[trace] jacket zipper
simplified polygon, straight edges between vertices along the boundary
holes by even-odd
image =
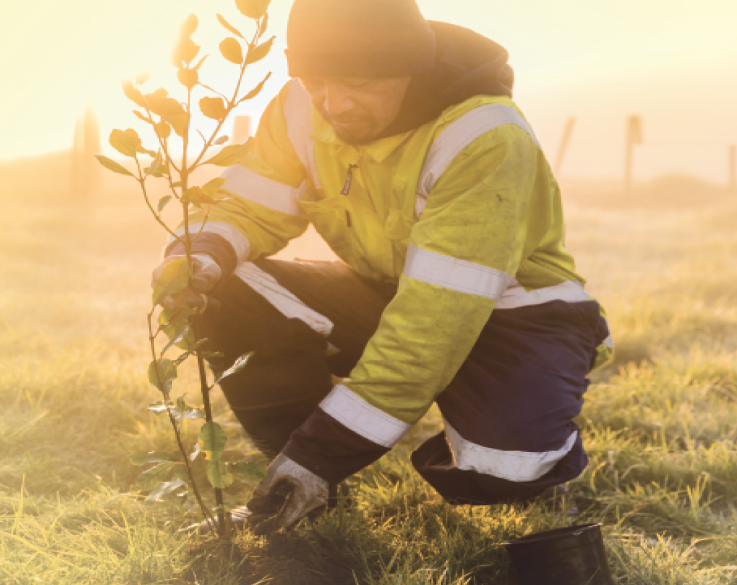
[[[355,164],[350,164],[348,168],[346,179],[343,190],[340,193],[348,197],[351,188],[353,177],[353,169],[358,166]],[[345,211],[346,217],[347,227],[352,228],[352,223],[350,213],[347,208]]]

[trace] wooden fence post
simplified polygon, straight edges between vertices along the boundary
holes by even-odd
[[[566,123],[557,154],[554,166],[554,173],[557,177],[560,173],[565,155],[568,148],[575,124],[577,118],[573,117],[569,117]]]
[[[94,157],[100,150],[100,141],[98,121],[93,109],[88,105],[83,116],[76,121],[75,128],[71,162],[72,168],[72,198],[78,200],[86,200],[99,188],[101,175],[100,166]]]
[[[631,115],[627,121],[625,155],[625,175],[624,180],[625,194],[631,197],[633,189],[633,160],[634,146],[642,144],[643,140],[642,131],[642,120],[640,116],[636,115]]]

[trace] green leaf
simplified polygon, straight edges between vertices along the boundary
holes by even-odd
[[[228,37],[222,41],[219,46],[221,53],[225,59],[235,64],[239,64],[243,63],[243,54],[241,45],[234,37]]]
[[[184,394],[177,399],[177,404],[176,408],[172,409],[172,413],[176,420],[180,423],[184,420],[199,419],[205,418],[203,412],[199,409],[193,408],[185,403]]]
[[[147,409],[157,414],[162,414],[166,412],[170,409],[174,407],[174,403],[170,400],[165,401],[161,400],[149,404]]]
[[[148,496],[145,501],[148,503],[152,503],[163,498],[183,486],[186,482],[179,478],[174,478],[172,481],[159,484]]]
[[[189,476],[186,465],[182,464],[180,465],[175,465],[173,473],[174,477],[179,479],[185,482],[189,480]]]
[[[197,309],[186,308],[188,309],[174,310],[164,310],[160,312],[158,321],[162,328],[171,327],[177,327],[182,322],[187,322],[189,317],[197,313]],[[170,336],[169,331],[166,336]]]
[[[152,490],[160,483],[165,480],[175,463],[170,461],[166,461],[160,463],[153,467],[143,472],[139,477],[137,481],[140,488],[145,491]]]
[[[136,451],[131,454],[130,459],[131,463],[138,466],[154,463],[169,462],[178,462],[182,461],[181,455],[160,451],[144,452],[146,451]]]
[[[240,162],[247,153],[250,147],[250,140],[243,144],[225,146],[218,154],[207,160],[204,164],[212,164],[217,166],[226,167],[232,166]]]
[[[174,345],[181,342],[190,331],[189,321],[183,319],[174,326],[170,328],[165,328],[164,331],[170,339],[166,346],[164,348],[161,353],[163,355]],[[171,199],[171,196],[166,196],[170,199]]]
[[[197,29],[198,25],[198,17],[194,14],[189,14],[181,26],[180,31],[181,36],[186,37],[191,37]]]
[[[188,325],[188,318],[197,313],[197,308],[174,312],[172,311],[162,311],[159,318],[162,330],[170,339],[177,336],[177,332]],[[188,350],[190,346],[194,345],[194,336],[191,328],[181,340],[174,343],[177,347]],[[174,364],[180,363],[178,358]]]
[[[216,16],[221,25],[229,31],[237,36],[237,37],[244,38],[242,34],[234,27],[228,23],[226,19],[220,14],[216,14]]]
[[[162,155],[160,151],[155,153],[146,150],[146,154],[153,156],[153,160],[150,166],[145,168],[144,171],[146,175],[152,175],[155,177],[160,177],[164,175],[168,170],[168,165],[163,160]]]
[[[150,77],[150,72],[144,71],[146,72],[140,72],[137,76],[136,74],[135,83],[140,86],[146,83],[146,82]]]
[[[251,19],[259,19],[265,14],[268,9],[271,0],[236,0],[236,6],[241,13]]]
[[[177,367],[172,361],[166,358],[159,360],[152,361],[149,366],[148,373],[148,378],[151,384],[159,389],[167,396],[171,390],[173,380],[177,378]]]
[[[114,128],[111,133],[109,139],[110,145],[123,155],[129,157],[134,157],[141,145],[141,140],[135,130],[129,129],[122,131]]]
[[[181,104],[175,99],[153,92],[155,93],[146,94],[144,97],[149,108],[152,112],[163,117],[169,117],[182,115],[186,115],[186,112]]]
[[[178,420],[181,422],[183,420],[189,420],[204,419],[206,414],[200,409],[192,408],[190,407],[185,413],[178,416]]]
[[[134,177],[134,175],[124,167],[118,163],[107,157],[100,155],[95,155],[99,162],[106,168],[116,173],[129,176]]]
[[[192,70],[197,71],[198,71],[203,63],[208,57],[210,55],[204,55],[194,67],[191,67]]]
[[[172,63],[179,68],[183,65],[187,65],[196,58],[200,50],[200,46],[196,45],[192,39],[186,36],[180,37],[175,46],[172,58]]]
[[[171,133],[171,127],[168,123],[164,121],[160,121],[154,125],[154,129],[157,136],[163,139],[167,139]]]
[[[145,107],[145,101],[143,96],[141,92],[136,88],[134,86],[132,82],[125,80],[122,85],[122,88],[126,96],[129,99],[141,107]]]
[[[207,460],[212,461],[220,459],[225,447],[227,440],[227,435],[219,424],[212,422],[207,422],[201,428],[199,437],[200,447],[205,454]]]
[[[226,488],[233,484],[234,478],[230,472],[225,462],[220,460],[209,460],[207,467],[207,477],[213,487],[218,488]]]
[[[210,205],[214,200],[198,186],[187,188],[183,193],[181,197],[182,202],[193,204],[196,208],[201,208],[201,205]]]
[[[224,100],[218,97],[205,97],[199,100],[199,106],[202,113],[209,118],[216,120],[222,120],[227,114],[227,109]]]
[[[254,354],[254,352],[250,352],[239,357],[229,369],[223,372],[217,376],[213,384],[214,385],[218,384],[225,378],[235,374],[239,372],[244,368],[245,368],[249,360]]]
[[[149,109],[171,125],[177,134],[181,136],[185,133],[188,125],[189,117],[181,104],[176,100],[154,92],[155,93],[145,95],[144,98]]]
[[[261,23],[261,29],[259,33],[259,38],[261,38],[268,28],[269,22],[269,13],[265,13]]]
[[[274,41],[275,37],[272,36],[269,40],[255,47],[251,48],[250,45],[246,58],[246,65],[250,64],[255,63],[261,60],[267,56],[271,49]]]
[[[162,162],[164,161],[159,161],[157,165],[152,164],[152,166],[144,170],[153,177],[159,178],[163,177],[169,174],[169,168],[168,163]]]
[[[214,198],[223,185],[226,183],[227,179],[219,177],[209,181],[202,186],[202,190],[209,195]]]
[[[267,471],[263,465],[253,462],[249,462],[244,460],[229,465],[230,470],[236,473],[246,479],[255,480],[259,480],[266,477]]]
[[[136,110],[133,110],[133,114],[137,116],[140,119],[149,124],[154,124],[153,120],[151,118],[144,114]]]
[[[153,304],[158,305],[165,296],[176,294],[186,289],[189,277],[189,266],[186,258],[181,258],[170,262],[165,266],[160,275],[154,284],[153,299]]]
[[[187,68],[183,68],[178,70],[177,77],[181,84],[189,89],[191,89],[196,86],[199,82],[199,78],[197,70]]]
[[[266,82],[271,76],[271,72],[269,72],[261,82],[253,89],[242,98],[239,103],[249,100],[257,96],[262,90]]]
[[[216,139],[213,143],[213,145],[221,145],[228,141],[229,137],[227,135],[223,135]]]

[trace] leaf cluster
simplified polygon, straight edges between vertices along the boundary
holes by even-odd
[[[264,467],[248,461],[230,463],[222,460],[227,438],[221,426],[212,420],[209,404],[209,393],[216,384],[246,367],[250,354],[242,356],[228,369],[218,374],[212,383],[208,383],[203,359],[219,356],[207,349],[207,340],[197,335],[198,322],[208,303],[203,294],[201,307],[177,312],[156,309],[165,298],[188,290],[193,292],[192,245],[206,225],[212,208],[235,196],[225,188],[226,180],[218,177],[200,185],[191,183],[192,173],[203,165],[226,167],[237,164],[249,153],[250,143],[223,146],[229,138],[220,132],[227,119],[239,105],[260,95],[270,74],[248,91],[241,90],[247,67],[264,59],[272,49],[274,37],[262,40],[267,29],[269,0],[234,0],[237,10],[256,27],[250,38],[218,13],[216,18],[229,34],[217,46],[223,59],[238,66],[234,89],[229,92],[218,91],[203,82],[203,65],[209,57],[195,39],[200,19],[191,13],[181,25],[171,56],[183,97],[164,88],[144,90],[150,76],[142,74],[124,82],[122,88],[126,97],[135,104],[134,115],[149,127],[149,137],[143,138],[133,129],[113,129],[108,142],[129,164],[98,155],[99,162],[111,172],[136,179],[150,213],[172,238],[185,246],[186,257],[167,263],[154,285],[151,310],[148,316],[149,343],[152,358],[148,368],[148,380],[161,393],[161,399],[149,405],[149,410],[169,419],[179,447],[179,454],[159,451],[132,453],[131,462],[139,466],[150,466],[139,476],[139,488],[150,493],[146,501],[156,501],[171,494],[186,495],[191,487],[205,516],[209,516],[200,496],[191,466],[201,460],[206,462],[207,481],[218,490],[233,484],[235,475],[252,480],[265,476]],[[197,358],[201,379],[203,409],[188,405],[182,395],[173,402],[171,395],[180,365],[192,355]],[[177,202],[182,210],[183,228],[175,231],[164,220],[162,213],[171,202]],[[193,422],[204,419],[195,448],[191,453],[185,449],[187,421]],[[168,192],[155,203],[149,197],[148,183],[151,179],[166,181]],[[214,128],[207,136],[194,126],[199,114]],[[193,210],[199,213],[201,225],[197,233],[190,233],[190,214]],[[192,155],[196,135],[203,140],[199,152]],[[176,358],[168,355],[174,346],[183,350]]]

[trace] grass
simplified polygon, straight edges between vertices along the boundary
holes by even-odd
[[[136,468],[128,463],[129,451],[171,448],[168,426],[144,409],[157,396],[146,381],[145,313],[150,269],[157,263],[162,241],[134,195],[113,182],[95,202],[72,201],[55,191],[48,175],[64,171],[61,156],[37,163],[48,169],[22,187],[19,176],[29,164],[2,169],[0,184],[0,482],[0,584],[241,584],[361,583],[373,585],[511,583],[502,543],[513,537],[566,524],[542,506],[449,507],[408,466],[408,451],[439,429],[438,412],[432,411],[390,455],[351,479],[353,506],[333,511],[316,522],[269,541],[244,534],[217,555],[196,556],[210,547],[183,529],[195,521],[189,501],[147,505],[135,487]],[[636,585],[737,584],[737,235],[737,202],[692,182],[678,191],[678,207],[670,206],[663,185],[680,184],[661,180],[644,198],[647,206],[625,205],[613,196],[571,197],[568,205],[569,243],[591,290],[607,307],[619,349],[616,363],[596,374],[581,419],[591,465],[571,486],[582,514],[575,522],[602,521],[615,583]],[[219,394],[214,407],[231,435],[231,450],[240,454],[253,451]],[[225,493],[229,504],[243,503],[254,485],[242,481]],[[318,243],[308,242],[305,249],[286,251],[286,257],[324,254]],[[184,388],[196,397],[193,372],[184,374]]]

